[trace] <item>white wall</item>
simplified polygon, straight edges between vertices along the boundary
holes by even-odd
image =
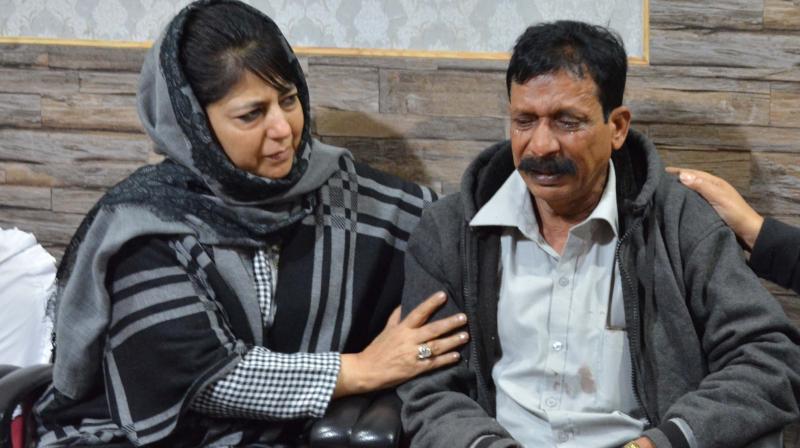
[[[275,19],[294,46],[428,50],[477,52],[509,52],[515,39],[528,24],[555,19],[576,19],[609,26],[622,35],[630,55],[635,57],[643,54],[643,0],[246,0]],[[189,0],[0,0],[0,37],[36,37],[138,41],[153,40],[166,22]]]

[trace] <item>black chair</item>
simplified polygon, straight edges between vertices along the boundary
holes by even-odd
[[[347,397],[333,401],[324,417],[313,424],[308,434],[310,448],[342,448],[346,447],[367,448],[394,448],[400,446],[402,432],[400,420],[400,401],[393,390],[367,395],[362,395]],[[52,365],[47,364],[22,368],[0,365],[0,447],[11,447],[11,416],[15,408],[20,404],[28,406],[39,397],[52,380]],[[26,412],[24,424],[25,446],[29,446],[34,439],[34,425],[30,418],[30,412]]]
[[[20,368],[16,366],[0,365],[0,446],[11,447],[12,424],[12,415],[17,406],[23,406],[23,423],[22,427],[24,447],[31,445],[35,435],[34,426],[27,421],[28,416],[31,405],[51,382],[52,376],[52,366],[48,364]]]

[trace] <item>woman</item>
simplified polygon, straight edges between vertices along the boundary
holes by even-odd
[[[468,337],[462,332],[446,336],[465,323],[462,314],[424,324],[445,298],[437,293],[400,323],[398,314],[405,243],[425,204],[434,198],[430,191],[355,163],[348,152],[311,139],[308,90],[298,60],[274,23],[255,9],[234,0],[205,1],[190,5],[177,15],[150,51],[143,66],[138,95],[140,119],[157,147],[168,158],[159,165],[142,168],[110,191],[90,212],[63,257],[56,314],[56,350],[53,385],[37,405],[42,446],[75,444],[195,446],[296,443],[307,419],[322,416],[332,398],[390,387],[420,373],[459,360],[455,350]]]
[[[800,228],[794,227],[771,218],[765,218],[756,212],[729,183],[722,179],[702,171],[683,168],[668,167],[667,171],[678,175],[680,182],[704,197],[731,228],[748,251],[752,251],[749,263],[756,274],[783,287],[792,289],[800,295]]]

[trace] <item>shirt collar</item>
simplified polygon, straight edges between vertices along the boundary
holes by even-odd
[[[518,171],[514,170],[497,192],[479,210],[470,222],[471,227],[489,226],[515,227],[527,237],[533,240],[538,240],[540,234],[534,211],[530,193],[522,177]],[[593,221],[605,221],[614,233],[618,237],[618,220],[616,190],[616,178],[613,164],[609,163],[608,178],[601,199],[590,215],[584,221],[573,227],[572,231],[578,231]]]

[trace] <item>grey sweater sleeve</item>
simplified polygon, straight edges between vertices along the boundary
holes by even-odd
[[[742,446],[764,435],[778,431],[799,417],[797,398],[800,394],[800,334],[788,320],[777,302],[768,293],[743,261],[740,249],[732,232],[720,223],[699,234],[683,256],[685,290],[696,328],[700,331],[702,348],[706,355],[708,373],[694,390],[678,398],[662,417],[664,422],[678,417],[689,425],[700,447]]]
[[[413,379],[398,388],[398,393],[403,402],[402,415],[404,429],[412,437],[410,445],[419,448],[437,448],[445,446],[455,448],[496,448],[521,446],[468,394],[477,380],[469,367],[469,347],[462,350],[462,361],[455,365]],[[406,314],[431,294],[442,289],[448,294],[448,302],[432,319],[434,320],[463,310],[457,305],[461,288],[450,286],[454,279],[445,271],[459,265],[460,261],[450,253],[445,253],[440,242],[440,230],[431,216],[426,212],[419,226],[411,238],[406,256],[403,302],[403,313]],[[451,266],[445,267],[445,259],[451,260]]]
[[[770,280],[783,287],[791,289],[800,295],[800,229],[770,218],[766,218],[754,245],[750,261],[750,266],[758,276]]]

